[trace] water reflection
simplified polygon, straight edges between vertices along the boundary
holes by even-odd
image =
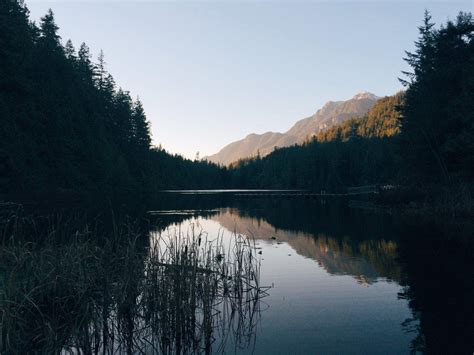
[[[264,220],[240,215],[237,209],[224,209],[210,218],[215,221],[227,230],[265,240],[269,242],[278,244],[284,242],[288,244],[300,255],[314,260],[330,274],[339,275],[352,275],[362,284],[371,284],[381,278],[400,281],[400,269],[397,259],[397,241],[380,239],[376,240],[355,240],[348,236],[341,238],[336,238],[324,233],[312,233],[277,229]]]
[[[189,224],[197,225],[212,234],[236,232],[253,238],[262,256],[261,284],[274,285],[266,302],[271,307],[262,314],[261,330],[257,329],[255,353],[311,353],[315,351],[322,353],[354,353],[358,346],[365,353],[375,353],[381,349],[386,353],[398,353],[408,350],[413,336],[404,332],[401,323],[411,315],[406,301],[399,299],[400,286],[395,282],[399,279],[400,269],[397,260],[397,242],[390,239],[362,237],[355,238],[341,229],[341,236],[330,234],[331,222],[321,218],[323,231],[314,224],[314,216],[299,228],[290,229],[283,224],[292,219],[279,218],[274,209],[262,208],[258,204],[254,204],[248,210],[241,207],[222,208],[202,216],[198,213],[183,220],[177,219],[176,228],[186,229]],[[280,227],[270,224],[267,212],[279,220]],[[323,211],[325,207],[315,205],[312,212]],[[293,202],[294,214],[298,205]],[[167,220],[171,217],[163,214]],[[299,221],[306,221],[299,216]]]
[[[405,353],[410,351],[432,353],[471,353],[474,348],[474,307],[472,301],[474,297],[474,254],[473,225],[467,221],[447,221],[425,218],[371,213],[347,208],[344,201],[310,201],[275,199],[231,199],[227,196],[218,196],[214,202],[204,198],[199,204],[209,209],[221,208],[206,215],[196,214],[208,228],[232,230],[257,237],[263,249],[264,262],[263,269],[265,281],[276,282],[269,301],[271,307],[262,320],[270,329],[258,335],[257,353],[276,350],[268,333],[272,333],[281,349],[310,352],[317,348],[319,352],[369,353]],[[368,291],[364,292],[347,284],[344,276],[349,276],[360,285],[368,286]],[[335,280],[327,279],[305,260],[309,260]],[[187,201],[178,199],[172,202],[181,208],[186,207]],[[315,333],[304,333],[308,326],[320,330]],[[325,302],[325,296],[342,302]],[[278,328],[279,318],[288,323]],[[365,297],[370,300],[365,306],[361,297]],[[348,318],[354,327],[346,328]],[[309,348],[302,347],[304,343],[311,343]],[[365,343],[369,337],[372,345]],[[360,333],[353,328],[361,327]],[[357,320],[351,317],[358,313]],[[189,201],[196,197],[188,196]]]
[[[403,269],[402,290],[400,297],[408,300],[413,315],[403,324],[408,331],[412,331],[416,336],[412,344],[412,350],[436,354],[472,354],[474,347],[474,305],[474,248],[473,228],[471,223],[454,224],[432,223],[421,223],[408,224],[400,249],[400,261]]]
[[[129,223],[114,224],[114,231],[105,238],[96,234],[99,229],[91,229],[91,225],[83,221],[55,219],[46,223],[44,230],[38,230],[36,220],[14,216],[3,225],[4,235],[15,235],[15,240],[6,239],[0,249],[0,351],[7,354],[40,353],[88,354],[155,353],[172,354],[221,352],[226,349],[247,349],[255,343],[255,329],[260,319],[261,299],[267,295],[266,288],[259,285],[260,275],[260,261],[250,240],[239,235],[227,235],[224,244],[223,236],[210,238],[198,229],[186,234],[172,230],[151,230],[150,239],[142,238],[144,233]],[[31,241],[33,230],[37,239]]]
[[[264,354],[273,353],[405,353],[409,352],[444,353],[470,353],[474,347],[474,277],[474,242],[470,223],[452,224],[348,209],[346,201],[282,199],[242,199],[228,194],[196,195],[188,193],[171,198],[167,198],[153,207],[147,216],[148,224],[136,226],[138,218],[111,229],[94,227],[97,223],[70,220],[24,221],[3,228],[3,235],[28,236],[14,244],[4,239],[0,251],[0,295],[1,325],[0,348],[3,353],[57,353],[59,348],[72,353],[210,353],[231,352]],[[236,244],[241,246],[250,241],[256,245],[241,259],[229,258],[229,236],[238,234],[251,237]],[[203,251],[205,236],[218,244],[211,254]],[[275,286],[266,295],[262,286]],[[183,237],[163,239],[169,234]]]

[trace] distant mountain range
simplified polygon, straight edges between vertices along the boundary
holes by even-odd
[[[263,134],[250,134],[243,139],[229,144],[223,148],[216,154],[206,157],[207,160],[220,164],[227,165],[240,159],[259,155],[263,156],[267,155],[273,151],[275,147],[284,147],[303,143],[304,141],[320,132],[346,120],[366,114],[374,105],[379,99],[379,97],[369,92],[362,92],[347,101],[329,101],[313,115],[298,121],[286,133],[271,132],[267,132]]]

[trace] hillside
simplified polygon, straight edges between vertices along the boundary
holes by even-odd
[[[378,183],[389,183],[396,179],[398,172],[396,166],[396,143],[395,136],[400,135],[400,124],[399,109],[403,103],[404,93],[397,93],[396,95],[379,99],[367,113],[358,117],[344,120],[317,134],[314,139],[303,144],[278,149],[265,157],[261,158],[242,159],[231,167],[235,186],[243,186],[247,188],[306,189],[317,191],[323,190],[337,192],[345,191],[346,187]]]
[[[217,153],[205,158],[209,161],[225,165],[227,165],[240,159],[259,155],[265,156],[271,153],[275,147],[285,147],[302,143],[311,137],[326,129],[352,118],[361,116],[365,114],[372,108],[379,98],[371,93],[363,92],[346,101],[329,101],[313,115],[296,122],[286,133],[267,132],[263,134],[250,134],[242,140],[236,141],[224,147]]]
[[[64,45],[58,33],[59,29],[51,10],[36,24],[29,21],[28,10],[22,1],[1,1],[0,6],[0,200],[4,194],[33,196],[37,194],[49,196],[58,194],[66,196],[83,195],[91,196],[100,195],[138,198],[142,192],[145,197],[160,189],[189,187],[213,188],[220,181],[222,170],[215,165],[187,160],[151,146],[150,124],[140,101],[131,97],[129,92],[117,86],[111,74],[107,72],[103,53],[95,63],[88,47],[84,42],[77,51],[70,40]]]

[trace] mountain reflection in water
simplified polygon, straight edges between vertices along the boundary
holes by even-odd
[[[474,251],[471,224],[427,220],[349,209],[345,200],[247,199],[230,194],[173,194],[168,192],[162,202],[155,204],[148,214],[125,219],[125,223],[106,223],[104,217],[83,218],[74,210],[72,218],[65,216],[30,218],[5,217],[0,219],[4,239],[0,249],[0,353],[58,353],[61,348],[66,353],[215,353],[293,354],[324,353],[397,354],[410,352],[470,354],[474,348],[474,277]]]
[[[257,332],[255,353],[402,353],[413,352],[436,353],[471,353],[474,348],[474,312],[472,300],[474,296],[474,254],[473,225],[468,222],[393,215],[350,209],[345,201],[265,198],[249,199],[233,199],[225,194],[217,194],[212,198],[189,196],[184,199],[173,199],[172,204],[175,209],[198,208],[206,210],[187,217],[167,216],[162,219],[165,225],[174,223],[183,226],[196,222],[211,233],[235,231],[255,238],[263,256],[262,273],[262,284],[274,285],[266,302],[271,307],[262,314],[261,330]]]
[[[226,229],[241,234],[253,236],[257,239],[278,243],[284,242],[288,244],[300,255],[314,260],[330,274],[339,275],[353,275],[360,284],[369,284],[376,282],[378,278],[400,281],[400,268],[397,262],[397,242],[390,240],[374,240],[354,241],[349,236],[339,239],[327,235],[323,233],[315,234],[277,229],[264,220],[250,217],[240,216],[237,210],[227,209],[210,218]]]

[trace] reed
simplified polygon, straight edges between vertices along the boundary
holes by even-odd
[[[98,235],[98,228],[84,223],[80,229],[76,220],[56,218],[46,223],[48,227],[39,231],[34,220],[14,215],[4,221],[0,251],[0,349],[2,353],[81,353],[85,354],[146,353],[180,354],[222,352],[231,345],[238,349],[251,346],[260,316],[262,300],[267,294],[267,290],[259,285],[260,263],[252,240],[237,234],[226,236],[220,233],[212,238],[194,226],[185,232],[175,229],[148,233],[138,232],[131,222],[117,223],[108,236]],[[32,241],[31,233],[36,233]]]

